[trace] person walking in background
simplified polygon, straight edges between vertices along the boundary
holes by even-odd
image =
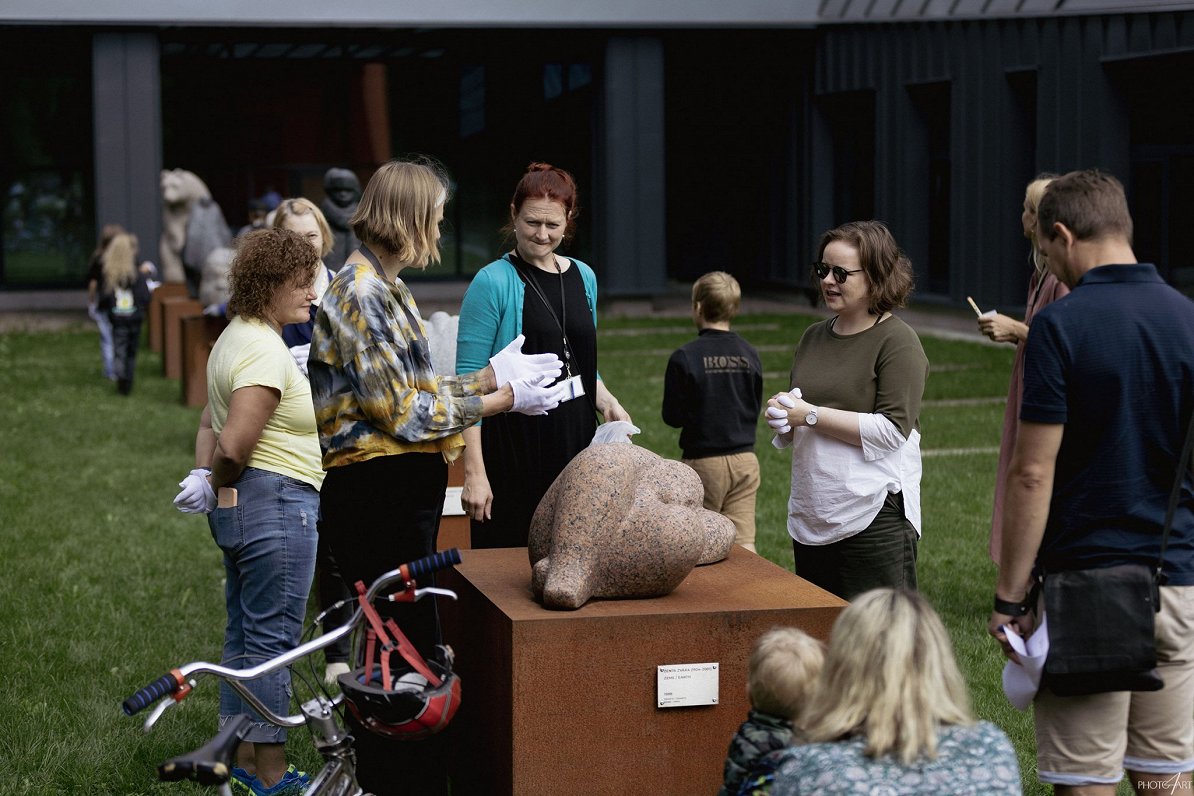
[[[584,262],[557,254],[557,249],[573,235],[578,208],[577,188],[571,173],[544,163],[532,163],[514,190],[507,230],[514,238],[514,249],[477,272],[462,301],[457,344],[457,372],[476,370],[513,342],[520,342],[525,351],[556,354],[565,364],[561,382],[569,385],[569,398],[544,417],[505,415],[466,430],[465,473],[461,501],[471,520],[471,546],[475,548],[526,547],[531,517],[547,489],[572,458],[592,441],[597,425],[595,411],[602,414],[606,422],[632,419],[605,385],[597,371],[596,311],[597,283],[593,270]]]
[[[476,371],[445,377],[435,373],[425,329],[410,291],[399,276],[406,268],[422,269],[439,260],[440,226],[448,196],[448,177],[432,162],[391,161],[378,169],[366,186],[350,225],[362,243],[333,278],[316,318],[308,365],[326,477],[321,496],[321,525],[346,583],[369,582],[395,566],[434,553],[447,482],[447,462],[457,458],[464,443],[461,432],[481,418],[508,411],[543,415],[558,404],[564,388],[545,386],[557,378],[563,365],[555,356],[525,356],[515,347],[501,351]],[[402,791],[433,796],[447,792],[447,758],[442,736],[434,736],[412,745],[375,735],[348,714],[358,761],[358,778],[363,789],[379,793]],[[392,618],[424,658],[436,657],[441,637],[435,602],[377,605],[381,618]]]
[[[803,631],[793,627],[776,627],[759,637],[754,646],[749,660],[747,690],[751,708],[747,719],[740,727],[731,742],[724,767],[724,780],[718,796],[735,796],[747,773],[761,756],[802,740],[801,717],[805,711],[823,666],[824,650],[821,643]]]
[[[100,239],[90,258],[87,276],[87,291],[88,315],[96,324],[99,331],[102,371],[105,378],[114,381],[112,328],[107,314],[99,309],[99,290],[102,277],[103,257],[104,252],[111,241],[116,235],[125,233],[123,227],[117,224],[107,224],[102,227]]]
[[[315,563],[320,487],[324,480],[310,387],[281,338],[284,325],[306,321],[314,294],[313,286],[320,264],[317,252],[302,236],[288,230],[268,229],[249,232],[238,238],[236,255],[229,272],[231,321],[211,351],[207,366],[208,399],[196,438],[196,466],[182,483],[175,505],[186,513],[206,513],[213,537],[224,555],[227,620],[222,660],[239,669],[253,666],[295,647],[300,641]],[[285,753],[286,730],[257,718],[239,747],[233,776],[242,792],[260,794],[301,793],[309,783],[306,775],[287,765]],[[291,694],[288,669],[247,683],[264,705],[277,714],[289,715]],[[221,683],[220,726],[241,712],[254,712],[228,685]]]
[[[942,794],[972,794],[976,796],[1020,796],[1021,782],[1016,754],[1006,734],[994,724],[974,719],[967,687],[958,668],[946,628],[927,600],[917,593],[901,589],[880,588],[863,593],[840,613],[833,627],[821,675],[802,718],[806,742],[765,756],[745,779],[740,793],[780,796],[938,796]]]
[[[134,235],[122,232],[114,236],[104,250],[97,294],[97,308],[105,317],[111,330],[112,346],[112,372],[119,394],[128,396],[131,392],[140,340],[141,325],[150,297],[148,277],[137,265],[138,243]]]
[[[796,574],[847,600],[872,588],[883,586],[917,588],[916,561],[921,524],[920,491],[921,471],[919,416],[929,366],[917,334],[890,310],[904,305],[913,285],[912,266],[884,224],[861,220],[827,231],[822,237],[813,269],[825,303],[836,315],[807,329],[796,348],[789,392],[778,394],[768,401],[768,423],[776,433],[775,447],[792,447],[791,491],[788,509],[788,531],[793,540]]]
[[[1069,289],[1047,270],[1047,258],[1040,249],[1036,236],[1037,208],[1047,186],[1056,175],[1044,173],[1035,178],[1026,188],[1021,219],[1024,235],[1030,240],[1030,258],[1034,267],[1029,281],[1026,311],[1023,323],[1000,313],[979,316],[978,323],[980,331],[994,341],[1016,344],[1016,351],[1005,410],[996,479],[989,546],[989,555],[998,565],[1001,534],[1002,507],[1007,481],[1007,473],[1019,428],[1019,418],[1023,376],[1025,345],[1032,320],[1039,310],[1069,293]]]
[[[756,349],[729,329],[740,308],[741,292],[738,282],[728,273],[717,271],[702,275],[692,287],[692,312],[699,336],[670,355],[665,374],[662,413],[664,423],[681,429],[679,442],[685,463],[698,473],[704,487],[704,508],[728,516],[736,527],[736,543],[754,552],[756,497],[760,482],[760,470],[754,448],[763,390],[762,366]]]
[[[1066,173],[1049,183],[1037,210],[1037,239],[1053,275],[1070,288],[1071,294],[1041,310],[1033,320],[1026,345],[1020,428],[1008,475],[994,606],[987,626],[1009,659],[1017,660],[1006,633],[1030,636],[1036,620],[1027,594],[1037,575],[1138,564],[1153,569],[1162,555],[1162,530],[1175,477],[1181,477],[1180,492],[1165,552],[1155,628],[1157,671],[1165,687],[1158,691],[1123,691],[1059,697],[1044,683],[1033,702],[1039,778],[1060,794],[1113,795],[1126,767],[1135,792],[1189,792],[1194,761],[1194,496],[1194,475],[1179,457],[1194,409],[1194,303],[1163,281],[1152,264],[1138,263],[1131,246],[1133,226],[1122,184],[1111,175],[1091,170]],[[1060,617],[1049,616],[1050,632]]]

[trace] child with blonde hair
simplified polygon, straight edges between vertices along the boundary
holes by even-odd
[[[762,365],[756,349],[729,328],[740,308],[741,290],[736,278],[726,272],[714,271],[699,277],[692,287],[692,312],[699,336],[672,353],[665,373],[662,419],[670,426],[680,428],[681,461],[698,473],[704,488],[703,508],[726,515],[736,526],[735,542],[755,552],[755,508],[761,473],[754,449],[758,420],[762,406]]]
[[[724,782],[718,796],[732,796],[738,793],[744,777],[758,758],[788,745],[802,736],[801,723],[805,706],[820,675],[824,657],[823,644],[795,627],[776,627],[761,636],[755,643],[749,662],[747,690],[751,705],[747,720],[741,725],[730,744],[724,770]]]

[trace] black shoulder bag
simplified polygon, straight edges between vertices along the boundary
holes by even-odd
[[[1193,416],[1181,455],[1165,518],[1158,561],[1153,568],[1143,564],[1126,564],[1103,568],[1046,573],[1043,582],[1045,613],[1048,618],[1049,651],[1046,659],[1043,683],[1059,696],[1075,696],[1118,691],[1156,691],[1164,686],[1156,670],[1155,614],[1160,611],[1160,587],[1165,581],[1162,566],[1185,471],[1194,443],[1194,420]]]

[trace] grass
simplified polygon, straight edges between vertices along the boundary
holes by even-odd
[[[0,735],[0,773],[7,794],[96,793],[198,793],[188,785],[161,785],[152,774],[159,761],[203,743],[215,730],[216,690],[210,681],[146,735],[118,709],[121,699],[179,662],[218,656],[223,629],[222,565],[204,521],[172,509],[177,480],[190,469],[198,411],[180,405],[178,383],[160,377],[160,356],[143,349],[132,397],[122,399],[100,375],[96,334],[82,327],[58,332],[0,334],[0,394],[6,397],[0,428],[4,447],[0,478],[0,602],[6,614],[0,633],[0,713],[7,728]],[[925,452],[920,583],[948,626],[979,715],[1004,727],[1019,752],[1026,794],[1047,793],[1035,780],[1031,716],[1011,709],[1000,691],[1001,656],[984,631],[995,572],[985,554],[994,470],[1012,349],[924,338],[931,369],[922,418]],[[603,320],[600,328],[601,374],[644,432],[635,441],[667,457],[678,458],[677,433],[659,418],[664,367],[671,350],[694,335],[683,319]],[[758,546],[762,555],[791,570],[793,553],[784,527],[790,458],[772,447],[761,429],[758,451],[763,472],[758,507]],[[760,349],[768,394],[785,388],[794,345],[811,317],[754,315],[740,318],[735,328]],[[300,766],[316,767],[317,758],[301,729],[290,746]]]

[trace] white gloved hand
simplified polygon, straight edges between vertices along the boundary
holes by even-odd
[[[791,431],[791,427],[788,421],[788,413],[782,409],[775,407],[768,407],[766,413],[768,424],[776,434],[785,434]],[[788,408],[795,408],[795,399],[800,399],[803,395],[798,387],[793,389],[788,393],[782,393],[776,396],[775,401]]]
[[[555,353],[523,354],[521,349],[526,338],[521,334],[489,360],[494,372],[497,388],[512,382],[530,380],[539,376],[547,377],[547,381],[553,381],[559,377],[564,365]]]
[[[210,473],[209,468],[195,468],[179,484],[181,490],[172,503],[180,512],[191,514],[201,513],[206,514],[211,512],[216,506],[216,496],[207,478]]]
[[[308,376],[307,362],[309,357],[310,349],[310,343],[300,345],[292,346],[289,350],[297,366],[304,376]]]
[[[514,397],[514,404],[510,411],[528,415],[545,415],[570,394],[568,383],[551,384],[552,379],[543,374],[526,379],[510,382]]]
[[[213,303],[205,306],[202,311],[203,315],[211,317],[219,317],[225,315],[226,309],[226,305],[219,303]]]

